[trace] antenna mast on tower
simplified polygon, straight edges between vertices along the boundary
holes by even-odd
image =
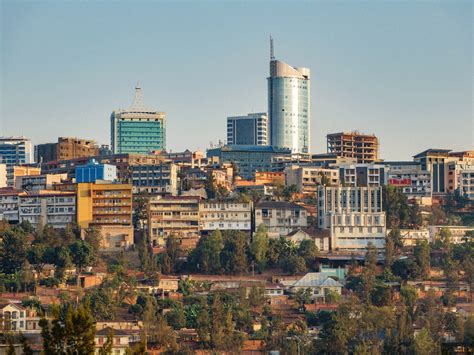
[[[270,58],[271,60],[275,60],[274,51],[274,45],[273,38],[270,34]]]

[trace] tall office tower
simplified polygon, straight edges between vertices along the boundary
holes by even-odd
[[[25,164],[30,164],[34,162],[34,153],[33,146],[30,139],[23,137],[0,137],[0,163],[6,164],[8,185],[12,187],[14,182],[13,177],[14,166]]]
[[[295,68],[281,61],[275,59],[273,51],[273,41],[271,37],[271,47],[270,76],[267,78],[268,82],[268,104],[270,135],[270,144],[274,146],[281,147],[290,148],[293,153],[310,153],[310,70],[307,68]]]
[[[379,145],[378,138],[374,135],[361,134],[356,131],[347,133],[347,132],[334,133],[327,135],[327,152],[335,154],[340,157],[356,158],[358,163],[370,163],[378,161],[378,155]]]
[[[268,134],[269,130],[268,123],[268,117],[266,113],[250,113],[246,116],[236,116],[227,118],[227,144],[231,145],[268,145]]]
[[[146,154],[155,150],[164,150],[166,147],[166,114],[144,106],[141,88],[138,84],[135,89],[135,95],[131,108],[124,110],[118,110],[111,113],[111,143],[113,154],[130,153],[139,153]]]

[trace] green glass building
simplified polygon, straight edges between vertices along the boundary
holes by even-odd
[[[141,88],[138,84],[135,89],[135,95],[131,108],[124,110],[113,111],[110,118],[111,122],[111,146],[114,154],[133,153],[137,153],[146,154],[155,150],[166,150],[166,114],[144,106]]]

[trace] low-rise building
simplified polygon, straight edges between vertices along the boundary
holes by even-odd
[[[220,230],[239,230],[247,232],[250,232],[252,228],[252,206],[251,202],[238,202],[222,201],[204,200],[199,203],[199,219],[200,231],[207,232],[219,229]]]
[[[313,166],[305,166],[293,165],[285,168],[286,185],[296,185],[300,193],[311,195],[316,194],[318,186],[324,184],[332,186],[337,186],[339,183],[339,171],[335,169],[329,169]]]
[[[28,221],[35,228],[39,225],[49,225],[56,229],[63,229],[69,224],[75,222],[76,218],[76,196],[74,192],[69,192],[46,190],[41,190],[30,193],[21,193],[19,196],[19,222]]]
[[[15,183],[15,188],[18,189],[30,191],[47,190],[52,189],[54,184],[58,184],[63,181],[67,180],[67,174],[40,174],[42,175],[37,175],[17,176]]]
[[[323,298],[330,292],[332,292],[340,295],[342,293],[342,289],[343,285],[329,276],[316,272],[308,273],[299,279],[295,281],[290,281],[282,280],[281,283],[286,286],[286,287],[290,293],[295,293],[301,289],[305,290],[309,288],[312,292],[311,299]]]
[[[418,243],[423,241],[430,242],[430,233],[428,229],[426,228],[423,228],[419,229],[400,229],[400,234],[401,240],[404,246],[408,247],[412,247],[414,246]],[[392,231],[388,230],[387,230],[388,235]]]
[[[466,197],[472,201],[474,198],[474,163],[472,162],[467,163],[454,161],[447,164],[448,175],[447,180],[448,192],[455,193],[457,189],[460,195]]]
[[[111,335],[113,337],[111,349],[113,355],[124,355],[128,353],[130,342],[129,343],[130,335],[130,331],[126,330],[114,329],[110,327],[107,327],[96,331],[94,340],[96,348],[95,350],[95,354],[100,354],[102,349],[107,342],[107,338]],[[135,334],[135,332],[132,333]]]
[[[382,187],[324,187],[322,186],[318,188],[318,224],[319,228],[329,230],[331,237],[331,247],[332,251],[341,250],[356,251],[363,252],[370,242],[377,248],[384,248],[386,232],[386,221],[385,214],[382,210]]]
[[[267,201],[258,203],[255,208],[255,225],[257,228],[260,224],[264,224],[267,228],[269,237],[274,237],[285,236],[296,229],[307,227],[307,212],[304,208],[297,204],[289,202],[277,201]]]
[[[76,167],[75,172],[76,183],[94,183],[99,180],[113,182],[117,180],[117,169],[115,165],[107,164],[102,164],[98,163],[95,159],[91,159],[86,165],[81,165]]]
[[[298,246],[303,240],[313,240],[319,251],[320,252],[328,252],[330,249],[330,237],[329,233],[325,230],[315,230],[307,228],[298,228],[288,234],[286,238]]]
[[[177,166],[170,161],[164,161],[154,165],[136,165],[131,167],[131,182],[133,186],[133,193],[147,193],[153,195],[169,195],[173,196],[177,195],[178,189]]]
[[[8,181],[8,186],[14,187],[17,185],[16,182],[18,178],[18,177],[29,176],[36,176],[41,174],[41,168],[28,166],[14,166],[10,168],[11,174],[10,176],[9,174]]]
[[[474,233],[474,226],[438,226],[432,225],[428,227],[430,238],[431,243],[435,243],[436,241],[440,239],[440,233],[442,229],[449,231],[450,235],[450,242],[456,244],[464,243],[467,240],[469,240],[468,235]],[[470,240],[472,241],[472,236]]]
[[[19,304],[9,302],[9,303],[0,304],[0,324],[2,331],[25,332],[26,328],[27,314],[27,310]]]
[[[189,238],[194,239],[199,236],[199,204],[200,198],[193,196],[168,196],[166,197],[152,197],[149,202],[148,211],[148,228],[149,238],[155,246],[161,246],[165,245],[166,238],[172,235],[180,239],[185,239]]]

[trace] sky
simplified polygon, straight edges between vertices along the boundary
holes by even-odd
[[[167,150],[204,149],[226,138],[226,117],[267,111],[267,78],[269,70],[269,35],[274,37],[276,58],[294,66],[310,67],[311,74],[311,152],[318,153],[326,152],[326,133],[355,130],[379,136],[381,158],[388,160],[411,160],[413,155],[428,148],[444,148],[456,150],[474,149],[473,98],[473,10],[471,1],[249,1],[242,2],[218,1],[44,1],[0,0],[1,49],[0,68],[0,135],[23,135],[31,138],[35,144],[56,141],[58,136],[72,136],[96,140],[99,144],[110,144],[110,112],[131,106],[136,83],[141,82],[145,105],[167,112]]]

